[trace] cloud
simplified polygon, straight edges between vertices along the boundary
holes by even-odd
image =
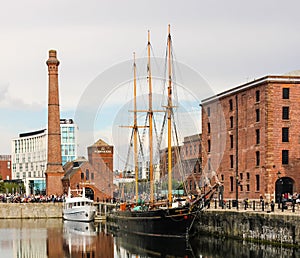
[[[24,99],[13,96],[10,93],[8,84],[3,84],[5,85],[0,85],[0,108],[15,110],[34,110],[41,109],[45,108],[45,105],[42,104],[37,102],[32,102],[26,103]]]

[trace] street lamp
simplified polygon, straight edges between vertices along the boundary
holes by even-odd
[[[282,185],[282,180],[280,176],[281,174],[281,173],[279,170],[277,173],[278,180],[279,180],[277,184],[278,194],[278,209],[280,209],[280,204],[282,200],[281,201],[282,197],[281,199],[282,192],[281,194],[282,189],[280,188],[282,188],[281,183]]]

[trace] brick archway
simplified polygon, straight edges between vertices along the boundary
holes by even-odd
[[[292,195],[293,193],[294,185],[294,181],[292,178],[288,177],[282,177],[277,180],[275,184],[275,190],[276,202],[280,201],[281,203],[282,199],[282,195],[287,193]]]

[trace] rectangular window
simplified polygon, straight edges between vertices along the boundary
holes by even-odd
[[[256,92],[256,102],[259,102],[260,100],[260,92],[258,89]]]
[[[230,191],[233,192],[233,187],[234,189],[233,184],[233,178],[231,175],[230,180]]]
[[[209,157],[208,162],[208,170],[211,171],[211,159]]]
[[[256,129],[256,144],[260,144],[260,129]]]
[[[289,99],[289,88],[283,88],[282,91],[282,98],[285,99]]]
[[[260,164],[260,152],[258,151],[256,151],[256,166],[259,166]]]
[[[230,128],[233,128],[233,116],[231,116],[230,119]]]
[[[282,142],[289,142],[289,128],[285,127],[283,128],[282,129]]]
[[[211,124],[209,122],[207,125],[208,133],[211,133]]]
[[[240,173],[240,180],[243,180],[243,173]]]
[[[260,176],[258,175],[254,176],[256,177],[256,191],[260,191]]]
[[[248,183],[246,186],[247,188],[248,193],[250,190],[250,185]]]
[[[288,120],[289,118],[289,107],[282,107],[282,119],[284,120]]]
[[[282,164],[286,165],[289,164],[289,150],[282,150]]]
[[[233,109],[233,102],[231,98],[229,101],[229,110],[232,111]]]
[[[208,140],[208,152],[212,151],[211,150],[211,140]]]
[[[210,107],[207,107],[207,116],[210,117],[211,111]]]
[[[259,122],[260,120],[260,110],[258,109],[256,109],[256,122]]]
[[[247,180],[250,180],[250,173],[248,171],[246,174],[247,178]]]
[[[233,155],[230,155],[230,168],[233,168],[234,166]]]
[[[230,148],[233,149],[234,141],[233,135],[230,135]]]

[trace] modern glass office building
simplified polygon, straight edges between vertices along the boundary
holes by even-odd
[[[27,195],[34,194],[45,194],[46,184],[46,179],[45,174],[47,163],[47,132],[46,128],[41,130],[20,134],[19,137],[12,140],[12,153],[11,157],[12,169],[12,179],[22,179],[25,185]],[[77,139],[78,128],[72,119],[61,119],[60,124],[61,133],[62,165],[69,161],[76,159],[78,146]]]

